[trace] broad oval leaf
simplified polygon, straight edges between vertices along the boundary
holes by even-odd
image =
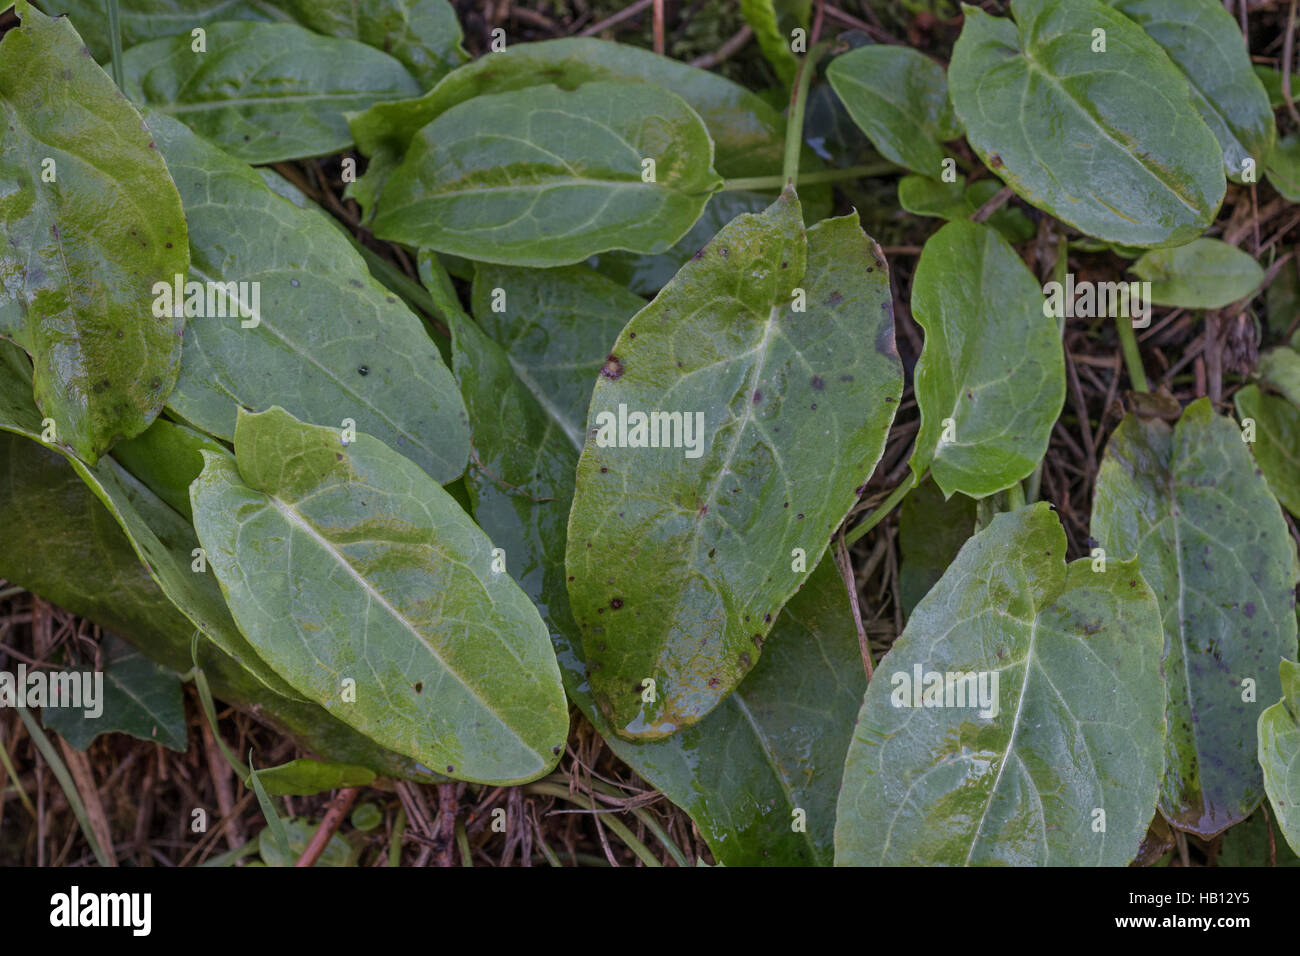
[[[237,407],[261,410],[278,404],[302,420],[339,426],[345,418],[421,466],[439,482],[450,482],[463,471],[468,452],[468,426],[455,381],[420,321],[396,296],[371,277],[361,256],[318,209],[300,209],[273,193],[255,171],[200,139],[179,122],[151,113],[158,143],[180,188],[188,217],[191,249],[190,280],[203,284],[205,314],[214,298],[218,314],[197,317],[188,322],[181,373],[168,407],[198,427],[225,440],[233,439]],[[233,287],[237,296],[226,304],[211,291]],[[236,314],[236,304],[247,306],[250,318]]]
[[[1174,429],[1161,421],[1127,416],[1109,440],[1097,480],[1090,531],[1110,560],[1136,558],[1160,603],[1165,629],[1169,732],[1159,807],[1171,825],[1207,838],[1246,818],[1259,805],[1264,793],[1253,741],[1260,703],[1277,699],[1280,689],[1273,661],[1297,655],[1294,548],[1282,512],[1257,471],[1236,424],[1215,414],[1207,398],[1190,404]],[[1245,679],[1255,681],[1255,696],[1243,693]]]
[[[416,133],[448,109],[477,96],[553,84],[570,91],[592,81],[640,81],[670,90],[690,104],[704,122],[715,144],[715,166],[721,175],[732,177],[778,174],[782,167],[785,123],[779,112],[754,93],[721,76],[639,48],[598,39],[578,37],[509,45],[505,51],[482,57],[455,70],[424,95],[416,99],[379,103],[348,118],[359,149],[370,158],[366,174],[349,187],[348,194],[358,200],[371,218],[386,180],[401,160]],[[812,150],[805,149],[801,169],[815,168]]]
[[[1243,426],[1253,421],[1254,429],[1252,449],[1255,460],[1280,504],[1294,515],[1300,516],[1300,409],[1284,398],[1263,392],[1257,386],[1247,385],[1234,394],[1234,403]]]
[[[1146,253],[1131,266],[1131,270],[1142,279],[1151,282],[1149,301],[1155,304],[1200,309],[1218,309],[1252,295],[1264,281],[1264,270],[1254,258],[1244,251],[1218,239],[1200,238],[1178,248],[1154,250]]]
[[[717,859],[727,865],[802,865],[831,862],[834,804],[853,721],[866,682],[847,592],[829,554],[777,617],[760,661],[730,697],[698,724],[668,738],[631,743],[618,737],[592,700],[566,590],[563,560],[577,454],[563,423],[570,392],[590,391],[598,368],[619,330],[607,331],[606,316],[588,311],[601,284],[574,270],[568,278],[531,270],[481,269],[476,279],[500,280],[512,304],[527,275],[539,276],[534,293],[521,301],[524,314],[544,317],[540,328],[511,342],[509,357],[461,313],[453,291],[436,274],[428,275],[429,257],[424,254],[421,273],[455,333],[457,371],[474,426],[475,455],[467,475],[477,521],[510,558],[508,567],[550,626],[567,692],[620,759],[692,816]],[[539,364],[563,353],[573,361],[548,367]],[[540,332],[560,327],[554,343]],[[529,369],[541,367],[546,373],[527,378]],[[505,324],[505,315],[488,314]]]
[[[712,168],[713,144],[699,116],[679,96],[648,84],[592,82],[570,92],[551,85],[480,97],[446,111],[417,134],[403,161],[388,182],[373,225],[376,236],[483,261],[536,266],[571,265],[599,252],[617,248],[650,254],[667,250],[688,231],[721,181]]]
[[[996,516],[989,527],[969,540],[935,587],[916,607],[903,633],[879,665],[866,692],[846,762],[835,831],[836,865],[1126,865],[1132,860],[1147,829],[1163,766],[1162,635],[1157,601],[1133,562],[1112,561],[1098,574],[1087,559],[1065,564],[1066,535],[1047,503]]]
[[[181,320],[150,314],[152,284],[187,270],[186,225],[175,186],[139,114],[122,97],[108,76],[86,55],[80,39],[67,20],[52,20],[20,1],[21,26],[6,33],[0,45],[0,187],[0,302],[9,300],[4,324],[35,360],[34,392],[37,405],[56,423],[59,440],[92,466],[117,440],[141,433],[157,415],[175,383],[180,363]]]
[[[1012,248],[993,228],[980,224],[954,220],[926,241],[913,281],[912,306],[915,319],[925,331],[925,344],[915,372],[915,389],[922,420],[910,466],[918,478],[929,471],[946,496],[958,492],[978,499],[1005,489],[1030,474],[1045,453],[1052,428],[1065,402],[1064,355],[1056,319],[1046,315],[1042,288]]]
[[[1135,21],[1158,44],[1186,77],[1193,102],[1220,144],[1226,174],[1235,182],[1243,182],[1243,172],[1249,168],[1257,171],[1264,166],[1277,132],[1267,92],[1253,70],[1248,49],[1240,26],[1219,0],[1105,0],[1110,5]]]
[[[358,110],[380,101],[418,95],[419,85],[399,62],[382,52],[358,42],[321,36],[297,25],[283,23],[217,22],[207,25],[205,52],[195,52],[190,34],[150,41],[130,49],[122,56],[127,94],[137,103],[179,119],[206,138],[248,163],[263,163],[335,153],[353,144],[344,112]]]
[[[598,378],[590,406],[567,542],[570,599],[582,636],[594,699],[619,733],[632,738],[659,738],[696,722],[719,704],[753,665],[777,614],[820,558],[878,460],[901,393],[901,365],[894,345],[891,295],[884,257],[851,216],[821,222],[805,234],[792,189],[763,214],[741,216],[718,234],[622,331]]]
[[[1180,245],[1200,235],[1212,222],[1226,190],[1221,149],[1213,134],[1192,104],[1186,79],[1157,43],[1128,18],[1097,0],[1012,0],[1015,21],[992,17],[972,5],[963,5],[965,21],[950,64],[949,86],[955,110],[967,129],[967,139],[986,164],[1024,199],[1088,234],[1109,241],[1147,247]],[[1093,52],[1094,30],[1105,30],[1106,52]]]
[[[563,747],[569,719],[555,657],[538,612],[508,576],[493,570],[493,545],[447,493],[414,464],[364,433],[345,446],[337,430],[301,424],[279,408],[256,414],[240,413],[235,436],[235,462],[205,452],[205,470],[191,487],[196,528],[237,622],[268,662],[297,689],[376,742],[458,779],[505,784],[537,778],[554,766]],[[355,702],[347,700],[343,681],[355,680]]]
[[[19,435],[0,431],[0,477],[9,493],[0,497],[0,527],[5,528],[5,547],[0,550],[0,576],[126,637],[152,659],[175,671],[192,668],[191,645],[195,625],[178,611],[145,568],[115,518],[75,472],[65,457]],[[277,726],[295,738],[308,751],[352,764],[361,764],[386,775],[426,781],[436,778],[410,759],[383,749],[315,705],[276,693],[217,646],[207,641],[199,643],[199,662],[216,697]]]
[[[949,101],[946,74],[940,65],[917,50],[901,46],[873,45],[859,48],[835,58],[827,69],[827,79],[855,121],[882,156],[922,176],[939,177],[945,155],[941,144],[960,137],[961,128],[954,115]]]
[[[1284,659],[1280,663],[1281,699],[1269,707],[1260,715],[1258,731],[1259,739],[1259,758],[1269,799],[1275,811],[1278,823],[1293,851],[1300,854],[1300,664]]]

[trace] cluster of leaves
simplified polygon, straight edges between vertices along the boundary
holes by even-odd
[[[1013,0],[1008,18],[969,7],[948,69],[912,48],[873,44],[834,56],[826,72],[835,102],[894,171],[903,209],[945,220],[920,253],[910,303],[926,340],[913,380],[921,418],[906,482],[846,539],[857,540],[902,497],[909,622],[882,662],[866,652],[831,548],[881,459],[904,388],[887,261],[854,214],[829,218],[829,182],[865,175],[801,133],[807,86],[827,44],[805,51],[808,4],[743,3],[764,54],[794,94],[787,120],[759,94],[648,51],[588,38],[504,45],[470,62],[446,0],[352,2],[123,0],[115,33],[92,0],[42,2],[55,19],[18,0],[20,23],[1,40],[0,469],[4,476],[2,574],[122,633],[152,658],[273,719],[329,761],[243,773],[257,791],[364,783],[369,774],[507,784],[538,779],[557,764],[574,704],[631,767],[693,816],[720,862],[1129,864],[1157,812],[1175,828],[1208,837],[1248,818],[1268,796],[1290,845],[1300,850],[1300,672],[1297,668],[1296,553],[1281,506],[1300,514],[1300,343],[1278,346],[1236,398],[1242,427],[1201,399],[1167,421],[1130,412],[1109,442],[1096,487],[1092,557],[1066,563],[1066,533],[1037,490],[1043,457],[1067,393],[1061,327],[1016,248],[1036,227],[1008,194],[1058,221],[1060,278],[1071,241],[1128,256],[1158,303],[1210,310],[1253,295],[1265,278],[1257,262],[1207,232],[1229,187],[1263,175],[1295,200],[1300,151],[1276,134],[1272,103],[1235,24],[1215,0]],[[416,251],[420,284],[390,270],[267,164],[355,148],[369,160],[363,176],[342,175],[373,235]],[[174,680],[157,698],[123,692],[127,729],[165,724],[178,705]],[[993,707],[942,706],[955,673],[993,684]],[[108,663],[121,686],[158,685],[146,662],[123,652]],[[961,181],[950,144],[962,138],[995,176]]]

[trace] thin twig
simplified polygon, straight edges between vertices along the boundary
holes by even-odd
[[[327,807],[321,822],[302,854],[295,863],[294,867],[311,867],[315,865],[360,793],[360,788],[350,787],[338,791]]]

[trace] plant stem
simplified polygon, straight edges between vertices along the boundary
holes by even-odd
[[[798,169],[803,140],[802,131],[806,102],[811,80],[818,62],[829,47],[829,42],[821,42],[813,46],[800,62],[792,94],[786,134],[782,178],[782,185],[793,185],[798,179]]]
[[[1124,359],[1130,380],[1134,390],[1140,392],[1145,392],[1149,391],[1148,383],[1130,318],[1125,316],[1117,316],[1116,323]]]
[[[1016,482],[1007,490],[1008,502],[1008,511],[1015,511],[1025,506],[1026,502],[1026,497],[1025,490],[1021,482]]]
[[[899,504],[916,485],[917,481],[915,473],[911,472],[907,478],[895,488],[885,501],[866,518],[846,534],[844,540],[846,546],[850,546],[870,531]]]
[[[118,0],[107,0],[108,30],[111,48],[111,71],[113,80],[119,90],[124,90],[124,77],[122,63],[122,48]]]
[[[797,176],[796,186],[801,186],[886,175],[901,170],[897,165],[886,161],[878,163],[804,173]],[[725,180],[722,187],[724,191],[782,189],[787,182],[786,176],[778,175],[767,176],[745,177]]]

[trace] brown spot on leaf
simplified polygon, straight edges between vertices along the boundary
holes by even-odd
[[[616,380],[622,376],[625,370],[623,365],[617,356],[610,353],[601,369],[600,375],[611,380]]]

